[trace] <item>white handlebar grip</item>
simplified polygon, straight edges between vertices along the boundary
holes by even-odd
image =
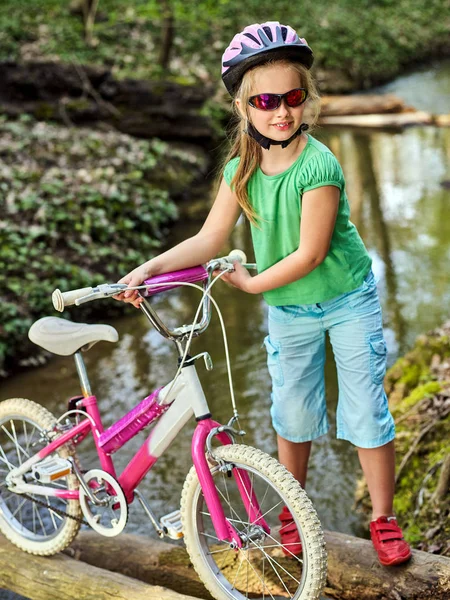
[[[241,265],[246,263],[247,262],[247,258],[245,253],[241,250],[237,249],[233,249],[230,253],[227,258],[230,262],[236,261],[240,263]]]
[[[63,312],[64,308],[74,304],[76,299],[80,298],[93,292],[93,287],[87,287],[62,293],[59,289],[54,290],[52,294],[52,300],[54,308],[59,312]]]

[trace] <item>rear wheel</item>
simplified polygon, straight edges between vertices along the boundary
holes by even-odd
[[[29,400],[23,399],[9,399],[0,403],[0,530],[10,541],[23,550],[33,554],[44,555],[52,555],[67,547],[75,537],[80,527],[80,522],[70,517],[81,517],[79,500],[70,500],[37,494],[21,495],[10,491],[4,480],[9,471],[17,467],[48,444],[42,437],[42,432],[53,428],[56,421],[53,415],[43,407]],[[34,485],[43,485],[59,489],[78,490],[78,482],[73,474],[50,483],[42,484],[26,473],[25,480]],[[66,445],[59,449],[55,456],[66,458],[72,454],[70,447]]]
[[[194,466],[188,475],[182,492],[181,511],[186,547],[193,565],[206,587],[217,600],[241,600],[250,598],[291,598],[297,600],[317,600],[325,584],[326,578],[326,556],[323,532],[315,511],[305,492],[285,467],[264,452],[247,446],[239,445],[226,445],[214,451],[223,464],[230,466],[231,471],[214,466],[211,471],[226,517],[238,533],[244,545],[236,550],[217,538]],[[246,473],[259,504],[263,516],[270,528],[269,533],[250,521],[235,480],[239,473]],[[281,544],[279,515],[285,505],[290,510],[299,533],[302,546],[301,552],[294,556]]]

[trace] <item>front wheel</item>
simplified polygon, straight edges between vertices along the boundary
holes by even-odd
[[[216,456],[232,469],[220,469],[218,465],[211,467],[214,482],[226,516],[244,541],[242,547],[237,549],[230,547],[230,543],[217,538],[194,467],[190,471],[184,484],[181,501],[181,511],[186,547],[192,563],[200,578],[216,600],[238,600],[258,598],[264,599],[280,597],[298,600],[318,600],[326,581],[326,556],[323,532],[315,510],[305,492],[289,471],[276,460],[264,452],[248,446],[231,444],[214,450]],[[246,473],[270,532],[263,531],[258,525],[250,521],[235,480],[239,473]],[[299,532],[302,550],[294,556],[281,544],[279,515],[285,506],[289,509]]]

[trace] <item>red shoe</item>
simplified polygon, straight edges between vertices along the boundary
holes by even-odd
[[[302,546],[299,533],[294,521],[291,513],[285,505],[279,516],[279,519],[281,523],[280,534],[282,546],[282,550],[285,555],[289,556],[301,554],[302,550]]]
[[[378,556],[380,563],[385,566],[397,565],[405,562],[409,560],[411,556],[411,551],[408,543],[404,540],[402,531],[398,525],[395,517],[386,517],[382,516],[370,523],[370,527],[371,539]]]

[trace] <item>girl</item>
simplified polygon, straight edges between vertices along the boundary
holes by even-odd
[[[263,295],[269,307],[269,334],[265,340],[272,383],[272,421],[278,436],[279,459],[304,486],[312,440],[328,431],[324,389],[325,331],[329,334],[338,369],[339,399],[337,414],[337,436],[356,445],[372,501],[373,513],[370,529],[373,543],[383,566],[406,562],[412,555],[393,514],[394,476],[394,425],[383,386],[386,364],[386,346],[383,338],[381,312],[369,256],[355,227],[349,220],[349,208],[342,169],[329,149],[305,132],[309,126],[302,120],[307,101],[315,110],[311,125],[317,118],[318,95],[309,71],[313,62],[313,54],[306,42],[291,28],[275,22],[250,25],[232,39],[222,58],[222,78],[231,96],[239,121],[215,202],[200,232],[170,250],[140,266],[120,280],[134,287],[151,276],[204,263],[216,256],[226,242],[242,210],[250,220],[258,273],[253,277],[237,262],[234,272],[223,277],[228,283],[248,293]],[[299,536],[289,512],[285,507],[280,515],[282,542],[295,553],[302,551]],[[142,300],[134,290],[118,297],[139,307]]]

